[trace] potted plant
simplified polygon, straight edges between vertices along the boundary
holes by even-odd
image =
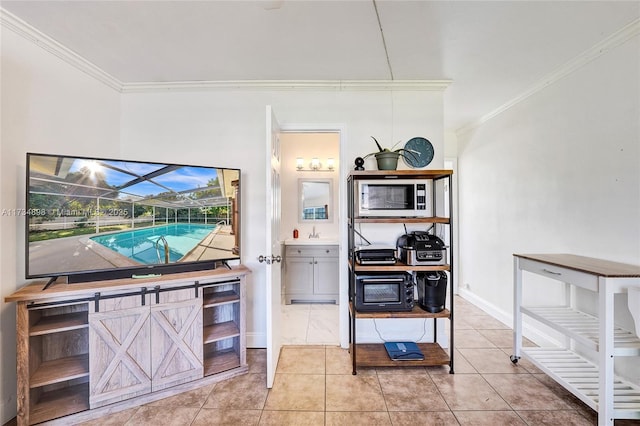
[[[366,155],[364,158],[374,155],[376,159],[378,170],[396,170],[399,157],[407,158],[407,155],[414,155],[413,151],[402,148],[394,149],[400,141],[391,147],[391,149],[382,147],[375,137],[371,136],[376,144],[378,151]]]

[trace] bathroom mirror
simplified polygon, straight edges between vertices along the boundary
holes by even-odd
[[[328,222],[332,221],[333,216],[332,195],[333,179],[299,179],[299,186],[298,190],[299,202],[299,221],[304,222],[312,222],[323,221]]]

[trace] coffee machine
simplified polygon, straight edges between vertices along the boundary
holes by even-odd
[[[443,271],[429,271],[425,272],[416,272],[416,278],[418,293],[418,305],[427,312],[434,313],[440,312],[445,309],[447,282],[447,274]]]

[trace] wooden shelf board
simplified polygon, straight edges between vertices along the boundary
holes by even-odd
[[[240,301],[240,297],[237,292],[231,290],[227,291],[211,293],[205,293],[203,303],[204,308],[221,305],[221,304],[234,303]]]
[[[29,423],[34,424],[75,413],[89,409],[89,382],[69,387],[43,393],[38,401],[31,405],[31,410],[29,414]]]
[[[65,314],[41,317],[39,321],[29,329],[29,335],[32,336],[42,335],[57,332],[69,331],[75,329],[88,328],[88,312],[84,312],[66,313]]]
[[[453,175],[453,170],[420,169],[422,170],[395,170],[391,171],[383,170],[367,170],[359,171],[353,170],[349,172],[349,179],[355,178],[358,179],[366,178],[364,179],[378,179],[401,178],[412,178],[435,179],[447,177]]]
[[[204,374],[205,376],[219,373],[223,371],[229,370],[240,366],[240,358],[238,353],[232,348],[218,351],[205,356],[204,363]]]
[[[406,367],[425,366],[448,365],[450,360],[448,353],[437,343],[418,343],[418,346],[426,358],[420,361],[411,361],[407,360],[399,361],[395,361],[390,358],[383,344],[379,343],[363,343],[356,345],[356,365],[362,367]],[[353,355],[353,346],[350,351]]]
[[[450,218],[444,217],[356,217],[352,220],[356,223],[422,223],[427,224],[431,223],[450,224]]]
[[[412,311],[404,312],[394,312],[390,311],[382,312],[365,312],[355,311],[355,315],[357,319],[376,318],[374,319],[383,318],[450,318],[450,311],[447,309],[437,313],[431,313],[424,310],[419,306],[415,305]],[[352,305],[350,303],[350,309],[352,309]]]
[[[365,265],[355,264],[355,272],[387,272],[392,271],[396,272],[413,271],[449,271],[451,267],[447,264],[443,265],[407,265],[399,260],[395,265]]]
[[[215,324],[203,327],[203,343],[205,344],[240,335],[240,331],[236,323],[232,321],[229,321],[221,323]]]
[[[41,363],[30,379],[30,389],[77,378],[84,377],[89,375],[89,354],[81,354],[48,361]]]

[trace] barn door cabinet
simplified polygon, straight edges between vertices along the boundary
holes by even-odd
[[[246,267],[239,266],[229,270],[184,273],[144,279],[130,279],[74,284],[55,284],[42,291],[44,283],[33,283],[4,299],[8,302],[17,302],[17,361],[18,425],[26,425],[50,421],[61,424],[76,423],[166,397],[246,372],[245,319]]]

